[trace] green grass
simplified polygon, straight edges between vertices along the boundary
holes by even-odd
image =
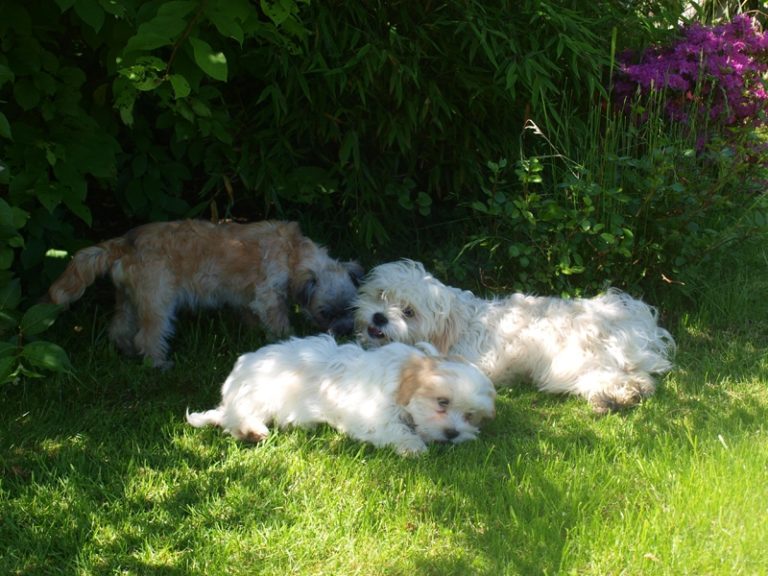
[[[259,336],[238,328],[226,314],[184,320],[174,345],[176,368],[164,374],[119,357],[105,340],[109,311],[86,301],[60,318],[54,335],[71,353],[78,377],[31,381],[0,389],[0,574],[294,574],[391,575],[542,574],[765,574],[768,545],[768,357],[768,274],[762,257],[703,291],[701,307],[671,325],[678,342],[677,368],[662,382],[658,394],[629,413],[596,418],[583,401],[542,395],[523,387],[500,394],[497,419],[486,426],[479,441],[454,447],[434,447],[424,458],[408,459],[352,441],[327,428],[278,432],[258,448],[243,444],[212,429],[193,429],[184,423],[184,410],[210,407],[217,403],[220,385],[238,353],[259,346]]]

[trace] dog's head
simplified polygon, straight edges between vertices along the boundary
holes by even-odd
[[[323,266],[305,269],[300,272],[295,280],[294,297],[310,320],[321,330],[339,336],[352,334],[354,326],[354,316],[353,303],[365,270],[355,261],[341,262],[329,259]]]
[[[447,353],[457,339],[461,328],[455,304],[458,291],[446,286],[426,271],[421,263],[408,260],[380,264],[369,272],[358,292],[355,307],[355,330],[359,341],[366,347],[380,346],[392,340],[411,344],[426,340],[436,346],[441,353]]]
[[[457,443],[476,438],[481,421],[495,417],[494,405],[496,393],[491,381],[475,366],[461,361],[442,357],[414,355],[403,365],[396,401],[408,415],[410,425],[425,442],[446,442]]]

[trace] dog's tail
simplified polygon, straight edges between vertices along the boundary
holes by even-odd
[[[118,237],[78,251],[60,276],[50,287],[48,291],[48,300],[55,304],[66,305],[79,299],[88,287],[99,277],[109,272],[114,262],[133,249],[130,241],[123,237]]]
[[[222,426],[224,411],[222,407],[217,407],[219,408],[209,410],[202,412],[194,412],[190,413],[187,409],[186,416],[187,422],[193,426],[199,428],[207,425]]]

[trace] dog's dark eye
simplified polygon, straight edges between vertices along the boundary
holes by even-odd
[[[437,401],[438,405],[442,411],[446,410],[450,404],[450,400],[447,398],[438,398]]]
[[[477,415],[473,412],[465,412],[464,417],[465,421],[471,424],[476,424],[478,420],[478,419]]]
[[[415,314],[413,309],[410,307],[406,307],[403,311],[403,315],[407,318],[412,318]]]

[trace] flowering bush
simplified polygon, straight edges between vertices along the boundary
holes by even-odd
[[[768,33],[762,32],[753,17],[742,14],[727,23],[712,27],[694,24],[681,28],[681,39],[675,45],[653,47],[642,54],[638,63],[630,63],[637,56],[627,52],[619,62],[620,75],[614,87],[614,93],[620,103],[631,102],[636,94],[644,96],[663,91],[665,96],[664,111],[670,119],[683,122],[691,120],[691,110],[697,110],[696,116],[708,115],[708,119],[729,126],[742,125],[748,120],[752,123],[765,123],[768,98],[766,91],[766,76],[768,72]]]

